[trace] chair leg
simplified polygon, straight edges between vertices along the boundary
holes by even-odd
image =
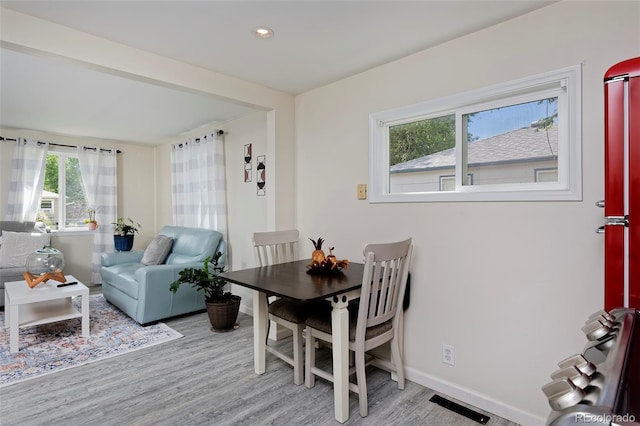
[[[367,388],[366,381],[365,360],[365,356],[364,352],[358,351],[355,357],[356,373],[356,377],[358,389],[359,401],[359,409],[361,417],[366,417],[368,414],[368,407]]]
[[[267,344],[268,345],[270,329],[271,325],[271,321],[270,321],[268,312],[267,311],[266,318],[266,329],[265,340],[265,344]]]
[[[293,331],[293,340],[294,382],[295,385],[301,385],[304,380],[304,368],[303,339],[302,332],[303,328],[303,324],[296,324],[296,328]]]
[[[315,338],[313,337],[311,329],[307,327],[306,331],[305,344],[305,384],[307,388],[312,388],[315,384],[315,376],[312,372],[312,370],[315,366],[316,351],[315,346]]]
[[[402,358],[400,348],[400,344],[399,340],[397,336],[392,339],[390,343],[391,351],[391,361],[396,371],[398,386],[399,389],[403,390],[405,387],[405,378]]]

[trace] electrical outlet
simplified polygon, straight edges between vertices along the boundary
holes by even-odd
[[[454,366],[455,364],[455,350],[453,346],[447,344],[443,344],[442,347],[442,362],[449,365]]]

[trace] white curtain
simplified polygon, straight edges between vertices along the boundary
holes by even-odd
[[[221,232],[226,241],[227,223],[225,163],[223,139],[215,132],[205,135],[198,140],[192,139],[184,143],[172,145],[171,153],[173,221],[176,226],[198,227],[212,229]]]
[[[94,245],[92,257],[92,269],[91,282],[96,283],[101,283],[100,269],[101,265],[101,253],[115,251],[111,223],[116,222],[117,210],[117,165],[116,150],[93,148],[79,146],[77,151],[79,160],[80,171],[89,206],[95,210],[95,219],[98,224],[94,237]]]
[[[18,138],[15,144],[12,161],[12,173],[9,187],[8,206],[5,214],[6,220],[17,221],[35,221],[39,208],[43,187],[46,160],[49,144],[26,139]]]

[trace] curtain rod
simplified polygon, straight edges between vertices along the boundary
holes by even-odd
[[[54,143],[49,143],[49,145],[64,147],[73,148],[77,148],[77,146],[73,145],[62,144]],[[12,138],[7,138],[0,136],[0,141],[16,141],[16,139]],[[224,130],[216,130],[216,135],[220,136],[224,134]],[[85,149],[95,150],[98,148],[85,147]],[[111,152],[111,149],[105,149],[101,148],[101,151],[106,151]],[[118,154],[123,152],[120,150],[116,150],[117,155]],[[37,141],[38,144],[43,144],[46,142]],[[199,141],[200,139],[201,138],[197,138],[194,140]]]
[[[74,148],[78,148],[78,146],[74,145],[61,144],[55,143],[49,143],[49,145],[63,147]],[[12,138],[7,138],[0,136],[0,141],[16,141],[16,139]],[[83,149],[93,150],[97,150],[97,148],[95,147],[86,147]],[[110,152],[113,150],[109,149],[100,148],[101,151]],[[47,142],[35,141],[39,144],[44,144]],[[117,155],[118,154],[123,152],[120,150],[116,150]]]
[[[179,143],[172,144],[172,146],[177,146],[181,148],[185,145],[188,145],[188,140],[187,142]],[[224,135],[225,132],[222,130],[216,130],[215,133],[219,136]],[[197,138],[193,139],[196,143],[199,143],[201,139],[202,138]]]
[[[215,133],[219,136],[220,136],[224,135],[224,131],[222,130],[215,130]],[[195,141],[199,142],[200,140],[200,138],[195,138]]]

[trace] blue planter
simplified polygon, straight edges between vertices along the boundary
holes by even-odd
[[[129,251],[132,249],[134,241],[134,235],[114,235],[114,243],[116,251]]]

